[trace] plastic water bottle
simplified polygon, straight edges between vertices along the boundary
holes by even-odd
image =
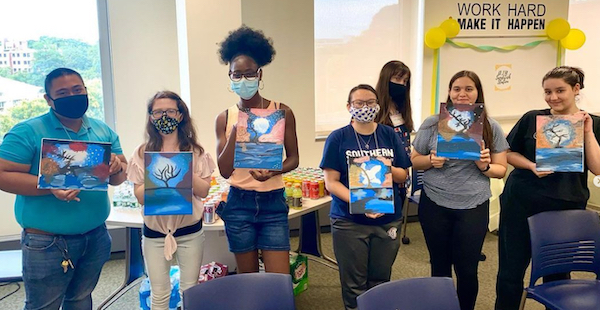
[[[151,292],[149,279],[147,276],[142,282],[140,286],[139,292],[140,304],[140,309],[143,310],[151,310]]]
[[[290,209],[291,208],[293,207],[293,192],[292,183],[290,182],[286,182],[285,184],[285,188],[284,195],[286,199],[286,203]]]

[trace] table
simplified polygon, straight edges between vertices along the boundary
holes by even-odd
[[[141,244],[143,221],[141,213],[141,209],[133,208],[112,208],[111,212],[106,222],[107,225],[116,226],[122,226],[126,228],[126,246],[125,253],[126,265],[125,278],[123,284],[100,304],[97,309],[101,310],[108,307],[136,284],[140,282],[141,278],[144,274],[144,265]],[[331,201],[331,197],[327,196],[319,199],[309,199],[303,198],[303,205],[302,209],[289,209],[288,219],[301,217],[301,224],[299,230],[299,244],[295,252],[301,254],[307,255],[310,259],[326,266],[337,270],[337,262],[333,259],[324,255],[321,248],[321,239],[318,210],[329,205]],[[203,224],[204,231],[209,233],[212,232],[224,235],[224,222],[220,219],[211,224]],[[207,235],[204,254],[210,253],[209,240]]]

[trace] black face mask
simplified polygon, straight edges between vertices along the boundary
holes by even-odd
[[[405,85],[394,83],[390,81],[389,84],[389,93],[396,106],[397,111],[401,112],[404,108],[406,99],[406,91],[407,89]]]
[[[54,99],[48,96],[50,99],[54,101],[54,111],[58,114],[67,118],[76,119],[81,118],[86,112],[89,106],[88,94],[82,94],[80,95],[76,95]]]

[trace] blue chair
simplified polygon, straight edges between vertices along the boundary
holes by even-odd
[[[294,310],[295,308],[291,276],[289,274],[267,273],[248,273],[242,274],[232,275],[214,279],[197,285],[188,289],[183,292],[183,310],[231,310],[235,309],[254,310]]]
[[[600,310],[600,219],[598,213],[585,210],[546,211],[528,218],[531,239],[532,253],[532,267],[530,283],[524,291],[520,309],[524,308],[526,298],[531,298],[553,310]],[[538,285],[534,283],[540,278],[547,275],[572,272],[570,271],[581,271],[595,273],[596,280],[574,279],[554,281]]]
[[[409,208],[409,204],[412,202],[418,205],[420,200],[420,192],[423,188],[423,179],[424,170],[415,170],[411,168],[410,191],[410,195],[407,195],[404,203],[403,212],[403,235],[401,240],[403,244],[409,244],[411,239],[406,236],[408,219]]]
[[[18,282],[22,281],[22,250],[12,250],[10,251],[0,251],[0,269],[0,282]]]
[[[434,309],[455,310],[460,310],[458,298],[452,278],[436,277],[431,277],[427,278],[413,278],[393,281],[381,284],[370,289],[357,297],[358,310],[430,310]]]

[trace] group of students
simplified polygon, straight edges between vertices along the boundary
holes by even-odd
[[[499,265],[496,310],[518,309],[524,274],[530,258],[527,217],[542,211],[585,208],[589,195],[586,173],[600,174],[600,119],[576,108],[576,98],[583,86],[583,72],[576,68],[558,66],[541,79],[549,109],[530,111],[521,118],[506,138],[497,122],[486,116],[484,120],[483,141],[479,161],[451,160],[436,155],[438,114],[423,121],[411,146],[410,135],[414,129],[411,115],[410,92],[411,71],[401,61],[391,61],[383,66],[376,88],[361,83],[350,90],[346,106],[351,116],[349,124],[332,132],[326,141],[320,166],[324,171],[326,187],[332,197],[330,218],[334,252],[338,263],[343,300],[346,309],[356,309],[356,297],[370,288],[390,280],[392,267],[400,247],[399,234],[409,166],[424,171],[419,216],[430,256],[432,276],[452,277],[452,266],[457,276],[457,290],[462,310],[474,309],[478,288],[478,263],[489,219],[490,178],[504,178],[508,162],[515,167],[508,180],[501,198],[501,219],[499,233]],[[45,82],[46,100],[51,109],[48,113],[21,123],[11,129],[0,146],[0,189],[16,194],[15,215],[22,228],[23,276],[26,292],[25,309],[92,309],[91,294],[99,278],[102,267],[109,257],[111,240],[104,223],[110,210],[107,192],[37,189],[41,138],[111,142],[110,184],[117,185],[128,179],[134,183],[135,197],[144,205],[144,152],[193,151],[193,215],[144,216],[143,253],[152,292],[152,309],[167,309],[171,290],[169,276],[171,261],[175,256],[181,271],[180,289],[185,290],[197,283],[203,253],[202,198],[207,196],[216,164],[199,142],[187,105],[175,92],[159,91],[149,101],[147,107],[146,141],[135,149],[129,161],[125,160],[117,135],[105,123],[84,116],[88,105],[87,93],[81,76],[73,70],[60,67],[47,75]],[[216,209],[224,222],[230,251],[235,255],[238,273],[257,272],[259,268],[259,251],[267,272],[289,273],[289,229],[282,174],[298,167],[299,157],[294,114],[287,105],[261,97],[263,68],[273,60],[275,53],[272,43],[262,32],[243,26],[229,34],[219,47],[220,62],[229,66],[230,90],[240,97],[239,101],[218,115],[216,120],[217,162],[220,173],[231,185],[227,201]],[[285,109],[285,158],[282,171],[233,168],[238,110],[248,108]],[[560,173],[538,172],[535,165],[535,115],[581,114],[584,120],[585,150],[585,171],[581,173]],[[391,171],[394,195],[394,214],[350,214],[348,164],[351,157],[376,156],[381,153],[393,154]],[[449,82],[447,103],[484,103],[482,84],[474,71],[460,71]]]

